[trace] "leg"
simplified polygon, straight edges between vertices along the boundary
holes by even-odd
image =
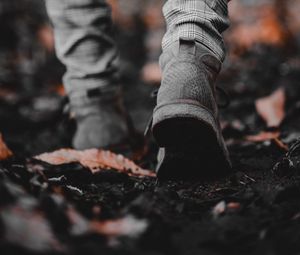
[[[209,50],[218,60],[223,61],[225,57],[225,48],[223,40],[222,33],[228,28],[229,24],[227,0],[168,0],[164,6],[163,11],[167,26],[167,31],[163,39],[162,47],[165,52],[175,43],[179,41],[179,39],[194,40]]]
[[[105,87],[105,89],[118,84],[113,82],[113,77],[117,69],[116,65],[117,51],[114,41],[111,35],[112,24],[111,23],[111,13],[109,8],[104,0],[46,0],[48,13],[54,26],[56,48],[57,54],[61,61],[66,65],[67,71],[64,78],[64,84],[67,92],[70,97],[84,94],[86,90]]]
[[[117,74],[117,50],[112,35],[111,11],[105,0],[46,0],[46,4],[48,12],[54,26],[55,39],[57,55],[66,66],[67,71],[64,77],[64,85],[70,100],[71,109],[75,115],[78,125],[76,134],[74,138],[74,146],[79,149],[83,149],[93,147],[105,147],[109,145],[119,143],[127,134],[126,126],[120,101],[120,92]]]
[[[215,96],[215,82],[225,55],[223,40],[221,34],[228,26],[227,2],[223,0],[169,0],[164,7],[164,13],[167,25],[167,32],[163,40],[163,52],[160,59],[160,63],[162,70],[162,82],[158,94],[156,107],[154,111],[152,131],[154,136],[161,148],[159,153],[158,174],[159,178],[193,178],[197,177],[204,178],[226,173],[231,168],[227,150],[223,139],[218,118],[218,113]]]

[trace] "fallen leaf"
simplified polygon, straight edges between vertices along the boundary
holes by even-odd
[[[258,99],[255,103],[256,109],[258,113],[266,123],[268,127],[278,127],[281,123],[285,116],[285,92],[283,88],[279,88],[274,92],[270,95],[266,97]]]
[[[241,208],[241,204],[237,202],[231,202],[227,203],[223,200],[224,201],[221,201],[217,204],[216,204],[212,210],[212,214],[214,218],[217,218],[222,215],[226,212],[233,212],[237,211]]]
[[[57,84],[49,88],[49,91],[52,92],[53,92],[59,95],[59,96],[63,96],[62,97],[66,95],[66,94],[63,84]]]
[[[116,237],[125,236],[133,238],[137,237],[141,234],[146,230],[148,226],[148,222],[146,220],[138,219],[131,215],[126,216],[122,218],[110,220],[98,221],[100,220],[94,220],[90,221],[83,216],[74,209],[76,208],[70,206],[67,211],[67,216],[71,224],[71,233],[74,235],[82,235],[88,233],[94,233],[106,236],[112,238]]]
[[[212,211],[213,216],[216,218],[224,213],[226,209],[226,202],[224,201],[220,201],[219,203],[215,205]]]
[[[123,218],[114,220],[108,220],[103,222],[99,221],[92,221],[90,227],[90,229],[94,232],[105,235],[111,237],[122,236],[126,236],[134,238],[145,232],[148,226],[148,224],[146,220],[140,220],[130,215]]]
[[[231,202],[227,204],[227,209],[234,211],[239,210],[241,208],[241,204],[237,202]]]
[[[4,160],[7,159],[13,155],[12,151],[9,149],[3,140],[3,138],[0,132],[0,160]]]
[[[273,140],[277,146],[281,149],[286,152],[289,150],[289,147],[285,144],[278,138],[276,138]]]
[[[270,132],[263,131],[255,135],[252,135],[246,136],[246,140],[250,142],[261,142],[269,140],[277,139],[280,135],[280,131]]]
[[[127,174],[130,176],[142,177],[145,176],[156,177],[155,173],[149,170],[142,169],[138,166],[132,161],[119,154],[119,155],[109,151],[95,149],[91,149],[80,151],[75,150],[71,149],[62,149],[50,153],[46,153],[36,156],[35,158],[53,165],[58,165],[77,162],[86,167],[90,169],[92,173],[96,173],[102,170],[109,169],[113,169]]]

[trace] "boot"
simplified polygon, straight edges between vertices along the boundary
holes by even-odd
[[[73,139],[73,147],[80,150],[91,148],[112,148],[117,147],[122,144],[128,143],[129,133],[128,122],[128,118],[122,102],[120,92],[112,91],[107,91],[103,93],[99,90],[97,91],[90,91],[84,96],[74,97],[70,99],[71,112],[75,115],[77,125],[77,129]]]
[[[152,132],[155,139],[160,147],[157,170],[158,178],[163,179],[208,179],[221,176],[228,174],[231,168],[231,164],[221,131],[220,124],[218,118],[218,111],[216,101],[216,95],[215,82],[218,74],[221,68],[221,63],[208,49],[194,41],[189,41],[181,40],[177,44],[172,46],[162,54],[160,61],[162,69],[162,82],[157,97],[157,105],[153,112]]]

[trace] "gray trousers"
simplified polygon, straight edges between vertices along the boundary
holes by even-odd
[[[118,87],[118,79],[117,75],[118,65],[118,53],[112,35],[112,30],[111,11],[105,0],[46,0],[47,10],[54,27],[56,49],[57,55],[61,61],[65,64],[67,71],[64,77],[64,83],[67,93],[71,99],[85,94],[87,90],[96,89],[113,90]],[[163,39],[162,46],[163,51],[167,50],[171,45],[180,39],[195,40],[209,49],[220,61],[224,60],[225,52],[223,39],[221,34],[229,25],[227,5],[227,0],[167,0],[162,11],[166,20],[167,30]]]

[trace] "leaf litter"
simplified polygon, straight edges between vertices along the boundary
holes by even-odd
[[[279,88],[270,95],[266,97],[258,99],[255,103],[256,109],[258,113],[266,123],[267,127],[278,127],[281,123],[283,120],[285,116],[285,101],[286,101],[284,89],[283,88]]]
[[[12,151],[8,148],[4,141],[1,132],[0,135],[0,160],[4,160],[9,158],[13,155]]]
[[[155,173],[152,171],[143,169],[138,166],[132,161],[126,158],[122,155],[118,155],[110,151],[101,150],[97,149],[90,149],[82,151],[79,151],[71,149],[60,149],[60,150],[48,153],[44,153],[35,157],[36,159],[55,165],[60,165],[70,163],[79,163],[83,166],[88,168],[92,173],[96,173],[102,170],[109,169],[113,169],[119,172],[125,173],[130,176],[141,177],[146,176],[151,177],[155,177]]]

